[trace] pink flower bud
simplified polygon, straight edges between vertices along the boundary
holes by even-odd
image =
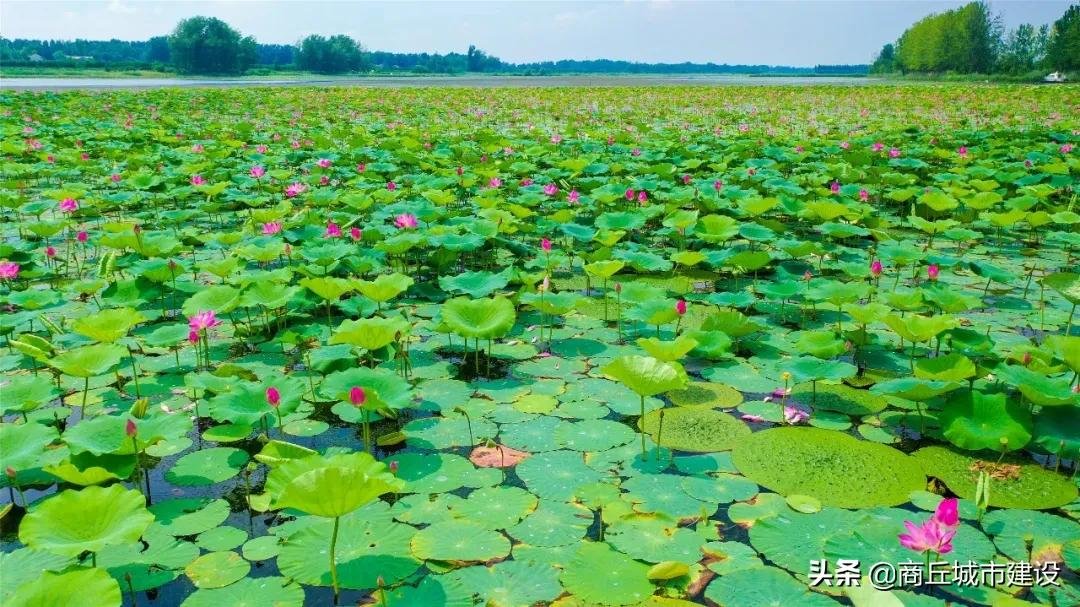
[[[399,467],[399,463],[396,459],[390,462],[388,467],[390,472],[395,475],[397,474]]]
[[[126,423],[125,427],[125,431],[126,435],[130,438],[134,438],[137,433],[137,427],[134,421],[129,418]]]
[[[86,243],[88,240],[88,233],[85,231],[79,231],[76,237],[77,241],[81,243]]]
[[[265,394],[268,405],[273,408],[277,408],[280,404],[280,394],[279,390],[275,387],[272,386],[267,388]]]
[[[928,278],[933,281],[935,281],[938,279],[940,271],[938,266],[935,264],[931,264],[927,269]]]
[[[362,406],[366,400],[366,394],[363,388],[358,386],[353,386],[349,392],[349,402],[355,406]]]
[[[880,260],[874,260],[871,265],[870,272],[875,278],[880,276],[883,272],[883,268],[882,264]]]
[[[5,468],[5,475],[10,479],[15,479],[17,475],[17,473],[15,469],[10,466],[9,466]]]
[[[552,244],[550,240],[546,238],[541,240],[541,247],[544,252],[550,253],[552,249]]]
[[[677,313],[681,316],[686,314],[688,305],[686,301],[681,299],[677,301],[675,308]]]
[[[359,241],[362,237],[362,231],[356,227],[352,227],[350,230],[350,237],[355,241]]]

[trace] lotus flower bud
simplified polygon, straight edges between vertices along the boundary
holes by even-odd
[[[390,473],[396,475],[398,471],[399,467],[399,462],[396,460],[394,460],[389,463],[388,469],[389,468]]]
[[[362,406],[366,400],[366,394],[363,388],[358,386],[353,386],[349,392],[349,399],[350,403],[356,406]]]
[[[129,418],[126,423],[125,428],[125,434],[130,438],[134,438],[137,433],[137,427],[133,419]]]
[[[135,401],[130,409],[130,414],[137,419],[141,419],[145,417],[149,406],[149,398],[140,398]]]
[[[17,474],[16,470],[10,466],[5,468],[5,474],[8,478],[13,480],[16,478]]]
[[[265,394],[268,405],[273,408],[277,408],[280,404],[280,394],[279,390],[275,387],[272,386],[267,388]]]
[[[940,271],[938,266],[935,264],[931,264],[927,269],[928,278],[932,281],[936,281],[938,279]]]
[[[880,260],[874,260],[871,265],[870,271],[872,275],[876,278],[880,276],[883,272],[883,268],[882,264]]]
[[[550,253],[552,249],[552,244],[550,240],[546,238],[541,240],[541,247],[544,252]]]
[[[686,314],[688,305],[686,301],[681,299],[677,301],[675,308],[676,312],[681,316]]]

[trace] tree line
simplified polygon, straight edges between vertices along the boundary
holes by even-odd
[[[993,14],[984,2],[978,1],[921,19],[905,31],[896,42],[884,45],[871,67],[872,73],[898,73],[1023,74],[1038,70],[1070,71],[1080,69],[1080,5],[1072,4],[1052,26],[1023,24],[1006,33],[999,15]]]
[[[252,68],[275,69],[296,69],[327,74],[373,71],[445,74],[476,72],[523,74],[582,73],[780,74],[791,75],[859,75],[867,73],[869,65],[820,65],[813,68],[764,65],[736,65],[709,63],[640,63],[607,59],[550,61],[514,64],[506,62],[471,45],[465,53],[399,53],[365,50],[356,40],[344,35],[310,35],[295,45],[258,43],[253,37],[243,35],[220,19],[198,16],[182,20],[169,36],[159,36],[146,41],[90,40],[59,41],[0,38],[0,61],[9,66],[46,61],[72,66],[113,66],[170,69],[186,74],[236,75]]]

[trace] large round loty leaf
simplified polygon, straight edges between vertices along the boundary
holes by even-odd
[[[51,551],[61,555],[75,556],[85,551],[98,552],[107,546],[137,541],[155,518],[145,507],[145,499],[138,491],[128,490],[119,484],[106,487],[89,487],[79,490],[66,490],[34,506],[19,525],[19,540],[28,547]]]

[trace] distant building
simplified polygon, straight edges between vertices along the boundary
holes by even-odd
[[[34,54],[32,54],[28,57],[28,61],[33,62],[43,62],[44,58],[35,52]]]
[[[70,60],[81,61],[92,61],[94,57],[90,56],[67,56],[66,58]]]

